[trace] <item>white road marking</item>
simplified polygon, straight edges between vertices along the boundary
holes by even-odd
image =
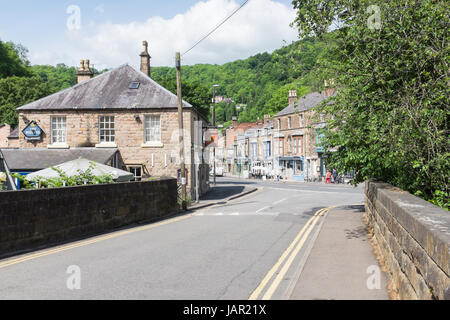
[[[287,198],[283,198],[285,199],[282,199],[276,202],[274,202],[275,205],[280,203],[286,200],[287,200]]]
[[[271,208],[268,206],[263,208],[262,208],[255,212],[258,213],[265,210]]]

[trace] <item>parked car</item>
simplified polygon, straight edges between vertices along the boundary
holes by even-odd
[[[222,178],[223,174],[223,167],[216,167],[216,176],[221,176]],[[213,176],[214,174],[214,168],[211,168],[210,171],[210,176]]]

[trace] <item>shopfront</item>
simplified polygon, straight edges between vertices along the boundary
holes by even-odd
[[[305,180],[304,157],[288,156],[278,158],[279,164],[280,174],[290,180],[303,181]]]

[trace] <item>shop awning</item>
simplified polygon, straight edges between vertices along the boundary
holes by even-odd
[[[302,161],[303,159],[303,157],[290,156],[290,157],[288,156],[286,157],[279,157],[278,160],[285,161]]]

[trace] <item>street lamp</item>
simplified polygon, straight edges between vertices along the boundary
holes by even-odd
[[[215,107],[216,103],[215,89],[220,86],[218,84],[214,84],[213,87],[213,105],[212,124],[214,129],[216,129],[216,128]],[[213,178],[214,186],[216,186],[216,148],[214,144],[213,149],[213,163]]]

